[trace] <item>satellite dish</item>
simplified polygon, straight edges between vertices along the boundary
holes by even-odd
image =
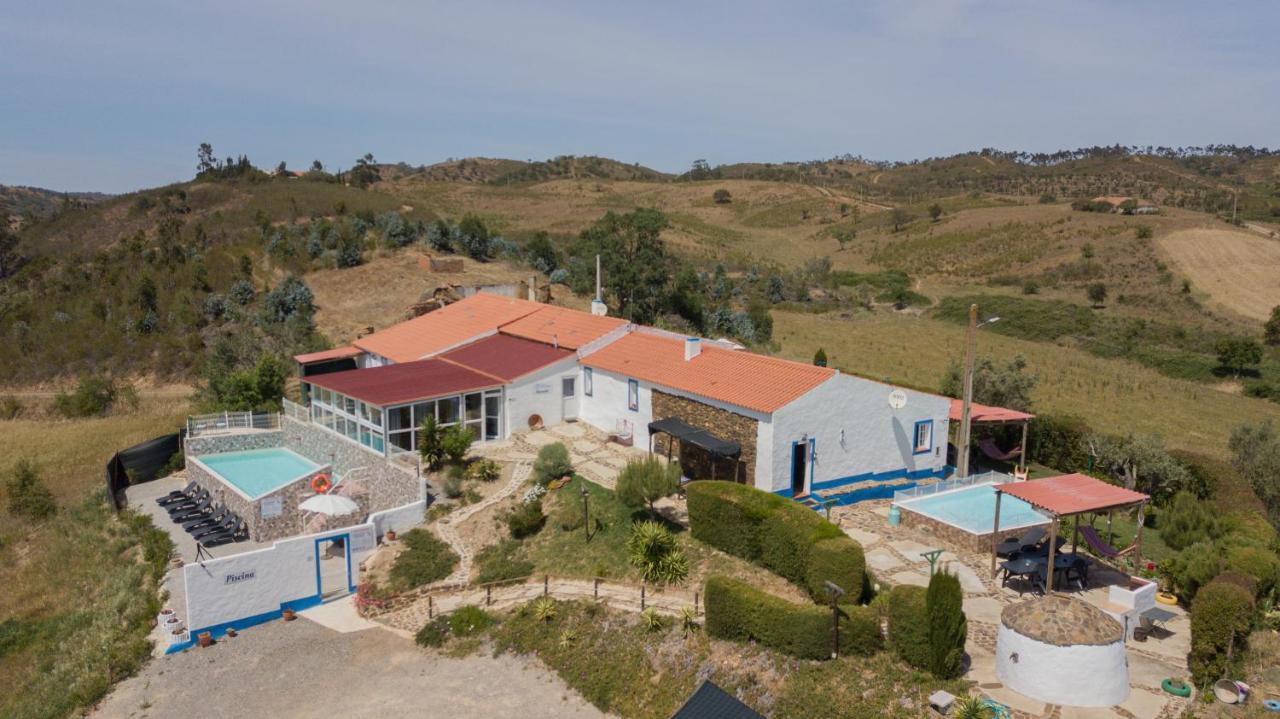
[[[890,407],[896,410],[905,407],[907,403],[907,395],[901,390],[895,389],[888,395],[888,402]]]

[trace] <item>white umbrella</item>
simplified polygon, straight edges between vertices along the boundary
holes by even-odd
[[[303,510],[333,516],[347,515],[357,512],[359,508],[356,502],[345,496],[330,494],[320,494],[309,498],[300,504],[299,508]]]

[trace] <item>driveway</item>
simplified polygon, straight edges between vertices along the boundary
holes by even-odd
[[[247,630],[208,649],[196,649],[151,661],[139,675],[122,682],[90,716],[100,719],[163,717],[359,717],[414,716],[454,719],[493,718],[530,719],[558,717],[569,719],[599,719],[606,716],[583,700],[552,673],[535,661],[505,655],[497,658],[482,656],[453,659],[420,649],[409,640],[379,628],[341,634],[304,618],[291,622],[277,621]]]

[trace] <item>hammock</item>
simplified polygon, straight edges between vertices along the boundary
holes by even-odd
[[[1136,543],[1127,547],[1122,549],[1118,549],[1108,544],[1099,536],[1094,528],[1088,525],[1079,527],[1079,531],[1091,548],[1102,556],[1108,558],[1120,558],[1132,552],[1136,547]]]
[[[978,446],[984,455],[995,461],[1007,461],[1015,458],[1021,455],[1021,448],[1017,447],[1007,452],[1000,449],[991,438],[983,438],[978,441]]]

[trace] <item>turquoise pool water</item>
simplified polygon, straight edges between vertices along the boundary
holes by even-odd
[[[320,468],[317,464],[285,447],[213,454],[196,457],[200,461],[226,482],[233,485],[250,498],[259,498]]]
[[[900,502],[901,507],[958,527],[975,534],[987,534],[993,531],[995,506],[995,490],[992,484],[982,484]],[[1015,497],[1005,495],[1001,501],[1000,530],[1008,530],[1049,521],[1028,503]]]

